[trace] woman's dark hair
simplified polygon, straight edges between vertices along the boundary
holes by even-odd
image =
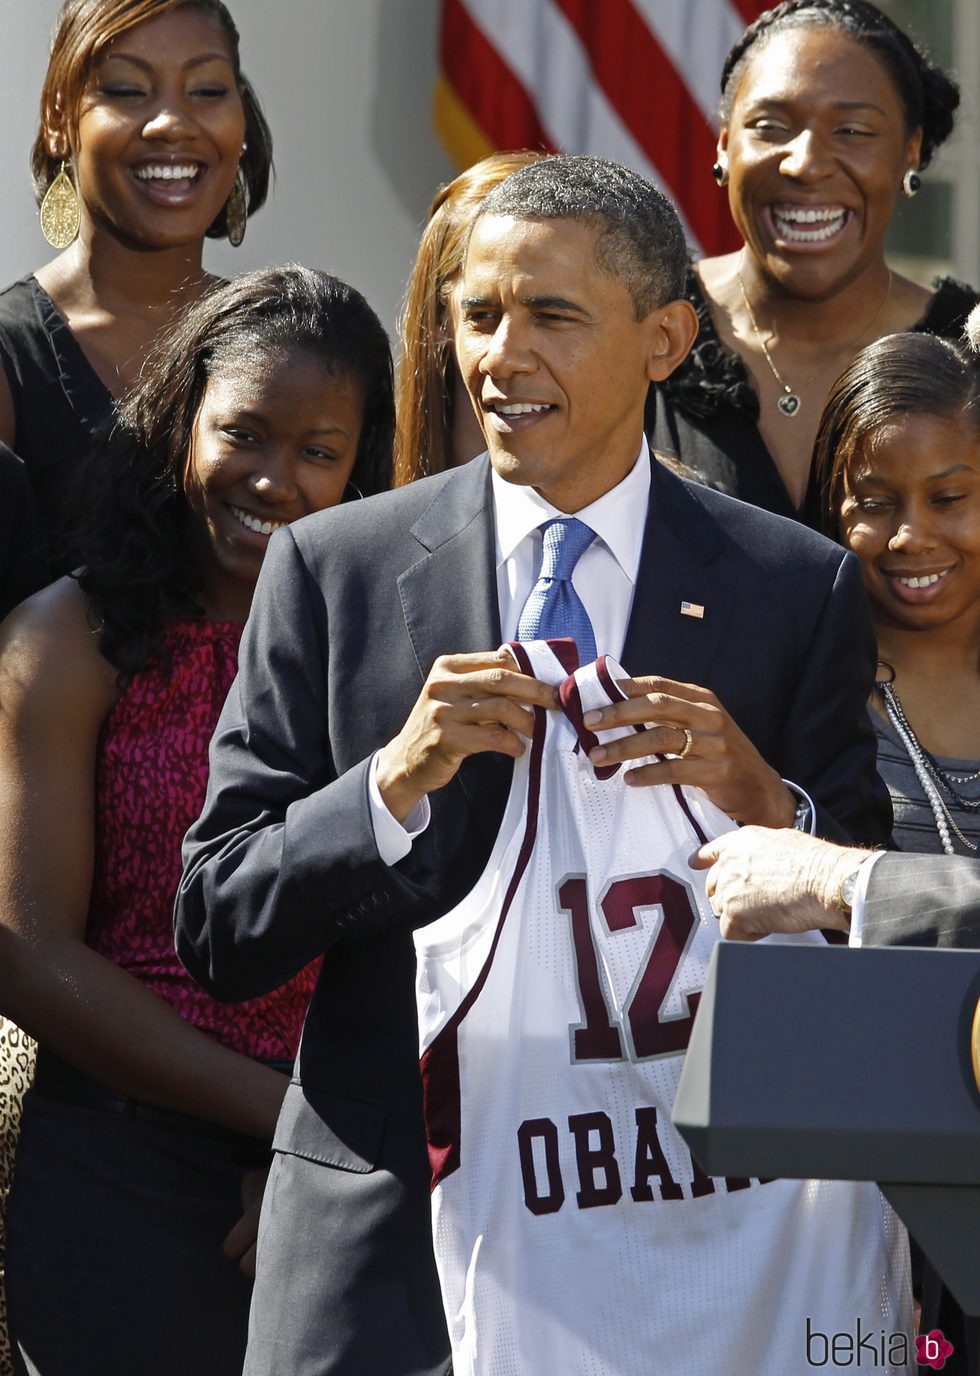
[[[41,96],[39,129],[32,148],[31,162],[36,201],[39,205],[63,160],[49,151],[49,131],[64,128],[70,144],[74,137],[80,102],[93,68],[109,44],[139,24],[188,5],[217,20],[228,41],[235,78],[240,86],[246,125],[246,148],[239,162],[248,214],[256,212],[266,200],[272,168],[272,136],[254,90],[240,69],[239,32],[223,0],[65,0],[59,15]],[[228,233],[224,206],[206,233],[209,238],[222,238]]]
[[[883,427],[907,416],[925,416],[966,421],[980,432],[980,368],[949,341],[926,333],[911,332],[887,335],[862,350],[836,382],[824,406],[814,447],[814,473],[820,494],[822,528],[832,539],[840,540],[840,511],[846,492],[846,482],[867,441]]]
[[[895,85],[905,112],[907,133],[922,128],[922,143],[919,165],[923,170],[953,129],[955,112],[960,102],[959,87],[897,25],[868,0],[787,0],[762,13],[745,31],[730,51],[724,63],[721,80],[723,123],[729,123],[735,94],[750,53],[757,52],[774,34],[797,28],[815,26],[829,27],[867,47],[877,58]]]
[[[121,405],[119,421],[82,482],[92,506],[75,541],[82,570],[77,576],[100,625],[100,649],[126,682],[158,649],[162,631],[173,619],[199,616],[200,575],[192,551],[191,514],[183,483],[194,420],[211,377],[242,369],[242,360],[300,350],[337,377],[353,382],[363,399],[362,430],[350,481],[366,496],[389,488],[394,417],[392,363],[387,335],[373,310],[356,290],[334,277],[298,265],[259,270],[218,286],[188,308],[157,341],[137,384]]]

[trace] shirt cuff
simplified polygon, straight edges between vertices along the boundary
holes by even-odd
[[[858,948],[863,945],[863,929],[864,909],[869,881],[873,868],[884,852],[879,851],[864,860],[858,868],[851,908],[849,939],[849,946]]]
[[[393,816],[383,800],[377,780],[378,756],[377,752],[372,759],[369,774],[369,806],[375,842],[381,859],[387,866],[393,866],[410,853],[414,839],[428,827],[431,813],[428,798],[424,797],[412,810],[402,825]]]
[[[809,810],[807,819],[803,822],[794,822],[792,827],[812,835],[816,835],[816,811],[810,795],[799,785],[788,779],[781,780],[794,794],[800,804],[806,804]]]

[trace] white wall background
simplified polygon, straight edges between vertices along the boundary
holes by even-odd
[[[431,105],[437,62],[438,0],[229,0],[242,37],[243,67],[258,91],[274,134],[277,178],[270,200],[249,226],[246,239],[238,251],[223,242],[207,244],[206,263],[224,276],[289,259],[327,270],[353,283],[368,297],[391,333],[416,248],[419,228],[436,187],[455,173],[432,126]],[[4,188],[0,227],[0,284],[40,267],[52,255],[40,233],[30,182],[29,151],[36,130],[38,100],[59,0],[0,0],[0,105],[3,135],[0,145],[0,187]]]

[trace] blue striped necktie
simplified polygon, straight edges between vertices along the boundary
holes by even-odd
[[[543,557],[539,576],[527,599],[519,620],[517,635],[519,641],[567,637],[576,640],[581,664],[592,663],[597,653],[593,629],[586,610],[571,581],[578,560],[595,538],[595,532],[575,517],[550,520],[541,527],[543,540]]]

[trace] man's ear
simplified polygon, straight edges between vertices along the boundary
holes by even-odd
[[[647,358],[647,375],[650,380],[656,382],[665,380],[683,361],[691,349],[698,332],[698,319],[693,305],[685,299],[679,299],[652,310],[648,319],[650,323],[652,336]]]

